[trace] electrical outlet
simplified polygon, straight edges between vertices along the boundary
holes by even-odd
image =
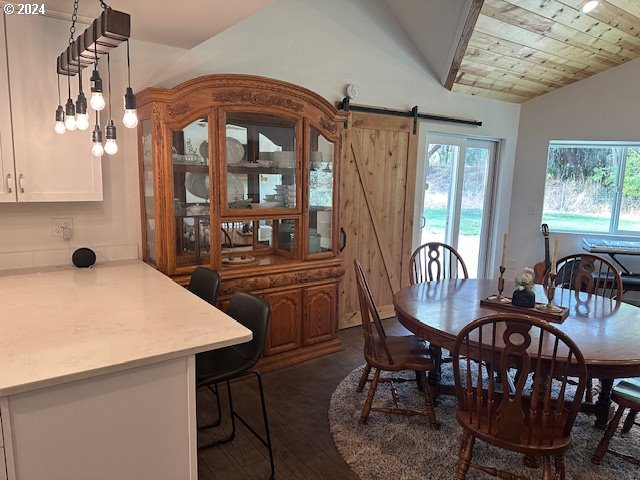
[[[51,221],[52,233],[52,237],[65,237],[64,233],[65,233],[64,229],[68,229],[67,234],[68,238],[70,238],[73,227],[73,222],[71,218],[52,218]]]

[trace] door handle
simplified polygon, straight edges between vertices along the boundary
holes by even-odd
[[[425,228],[426,224],[426,219],[423,215],[422,217],[421,215],[420,220],[419,228],[421,229]]]
[[[340,227],[340,240],[339,251],[342,252],[346,246],[347,244],[347,235],[343,227]]]
[[[20,174],[18,180],[18,186],[20,193],[24,193],[24,187],[23,182],[24,178],[23,174]]]
[[[6,177],[6,185],[8,193],[12,193],[11,179],[11,175],[9,172]]]

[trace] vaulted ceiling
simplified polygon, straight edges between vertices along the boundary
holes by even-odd
[[[467,31],[461,31],[459,47],[452,61],[445,86],[455,91],[520,103],[624,63],[640,56],[640,0],[601,0],[596,8],[587,15],[579,12],[586,0],[472,0],[466,16]]]

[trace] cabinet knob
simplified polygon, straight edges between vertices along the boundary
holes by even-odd
[[[20,174],[18,180],[18,186],[20,193],[24,193],[24,188],[23,181],[24,177],[23,174]]]
[[[6,177],[6,183],[7,191],[8,193],[12,193],[12,188],[11,183],[12,185],[11,179],[11,175],[9,172]]]
[[[340,232],[340,240],[339,251],[341,252],[343,251],[347,244],[347,236],[346,232],[343,227],[340,227],[339,234]]]

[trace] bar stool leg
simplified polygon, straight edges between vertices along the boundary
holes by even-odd
[[[599,443],[596,449],[591,461],[595,464],[599,464],[603,457],[606,453],[608,449],[610,441],[614,434],[618,426],[625,408],[623,406],[619,406],[616,411],[612,419],[609,423],[607,427],[603,437]]]

